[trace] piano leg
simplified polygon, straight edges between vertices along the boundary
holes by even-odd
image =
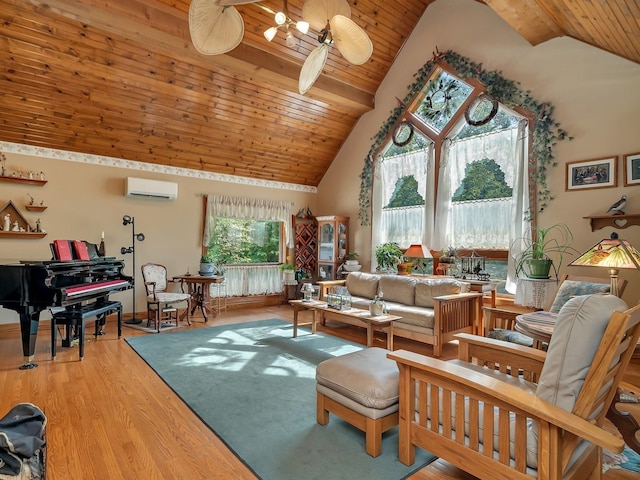
[[[32,313],[20,313],[21,334],[23,347],[23,354],[25,358],[25,364],[18,368],[22,370],[35,368],[38,365],[33,362],[35,353],[35,347],[39,322],[40,310]]]

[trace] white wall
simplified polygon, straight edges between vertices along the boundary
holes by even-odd
[[[609,206],[623,194],[628,196],[628,213],[640,213],[640,187],[623,187],[622,155],[640,152],[640,137],[638,133],[638,112],[640,108],[640,65],[566,37],[555,39],[533,47],[488,7],[472,0],[438,0],[427,8],[421,20],[401,51],[376,95],[376,108],[362,117],[345,143],[319,186],[318,214],[336,214],[351,215],[352,249],[360,253],[360,259],[366,268],[372,251],[370,228],[359,226],[357,205],[362,165],[371,145],[372,139],[397,103],[396,98],[404,98],[415,73],[432,57],[432,52],[452,50],[482,65],[484,69],[501,71],[504,77],[518,82],[540,102],[549,102],[555,106],[555,117],[575,140],[559,142],[555,151],[559,165],[549,173],[548,183],[555,198],[539,217],[539,225],[546,226],[562,221],[570,227],[575,237],[574,248],[583,251],[614,231],[609,227],[592,233],[585,216],[605,214]],[[575,161],[607,157],[619,155],[617,188],[565,192],[565,163]],[[622,271],[620,277],[631,282],[623,298],[630,304],[636,304],[640,296],[640,271]],[[590,268],[565,267],[563,273],[606,277],[607,271]],[[640,247],[640,226],[619,230],[620,236]]]
[[[10,199],[33,226],[38,217],[47,235],[43,239],[0,238],[0,263],[21,260],[47,260],[51,258],[49,244],[55,239],[78,239],[98,243],[103,230],[107,255],[124,259],[126,275],[132,275],[132,254],[120,255],[120,248],[132,246],[132,228],[121,223],[123,215],[134,216],[136,233],[144,233],[146,239],[142,242],[136,241],[136,309],[139,315],[147,309],[139,266],[147,262],[164,263],[170,275],[198,272],[203,228],[203,194],[231,195],[294,202],[294,215],[300,208],[308,206],[315,213],[316,193],[223,182],[121,168],[95,165],[5,152],[8,170],[44,171],[48,183],[42,187],[20,184],[0,183],[0,210]],[[129,198],[124,196],[124,181],[129,176],[176,182],[179,187],[178,199],[172,201],[159,199]],[[42,199],[48,207],[43,213],[28,212],[24,207],[29,200],[27,194],[34,196],[38,204]],[[133,295],[131,290],[113,295],[114,299],[122,301],[124,312],[131,312]],[[18,315],[10,310],[0,308],[0,323],[18,322]]]

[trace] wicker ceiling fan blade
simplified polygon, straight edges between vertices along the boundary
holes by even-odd
[[[303,6],[302,11],[303,19],[309,23],[313,29],[320,31],[325,28],[330,19],[336,15],[341,15],[350,18],[351,16],[351,9],[347,1],[348,0],[306,0]]]
[[[247,4],[260,2],[262,0],[213,0],[213,3],[219,6],[231,6]]]
[[[189,10],[189,29],[193,45],[199,53],[207,55],[216,55],[225,53],[234,49],[242,40],[244,32],[244,22],[238,11],[232,6],[227,7],[219,6],[210,0],[192,0]]]
[[[330,21],[331,34],[334,43],[344,58],[350,63],[356,65],[360,65],[368,61],[373,52],[373,45],[367,33],[351,19],[340,15],[335,15]]]
[[[329,47],[328,45],[323,43],[318,46],[309,54],[302,67],[299,79],[299,92],[303,95],[311,88],[321,73],[327,60]]]

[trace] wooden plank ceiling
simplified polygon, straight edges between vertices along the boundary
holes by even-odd
[[[0,140],[38,146],[275,181],[317,186],[359,117],[373,107],[374,94],[403,44],[432,0],[350,0],[353,20],[367,31],[374,45],[373,57],[363,66],[350,65],[333,46],[322,76],[305,96],[298,94],[298,75],[304,59],[318,44],[315,36],[298,34],[296,47],[286,47],[282,32],[269,44],[261,33],[274,24],[272,16],[253,5],[237,6],[246,24],[242,45],[225,55],[203,56],[192,46],[188,25],[189,0],[0,0],[0,127]],[[640,7],[636,0],[583,1],[569,0],[487,0],[483,1],[533,45],[565,34],[640,64]],[[303,0],[288,1],[290,17],[300,19]],[[263,4],[278,11],[282,4],[279,0],[265,0]]]

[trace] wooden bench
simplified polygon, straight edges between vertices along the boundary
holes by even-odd
[[[121,302],[115,301],[99,301],[88,305],[68,307],[64,310],[53,313],[51,323],[51,348],[52,358],[56,359],[56,347],[57,325],[65,325],[66,336],[63,340],[62,345],[67,347],[71,346],[72,337],[71,339],[72,331],[74,326],[80,327],[79,338],[79,359],[82,360],[84,356],[84,346],[85,324],[87,319],[95,318],[95,326],[94,335],[96,339],[100,333],[100,327],[105,324],[107,315],[117,312],[117,322],[118,338],[121,338],[122,312],[122,306]]]

